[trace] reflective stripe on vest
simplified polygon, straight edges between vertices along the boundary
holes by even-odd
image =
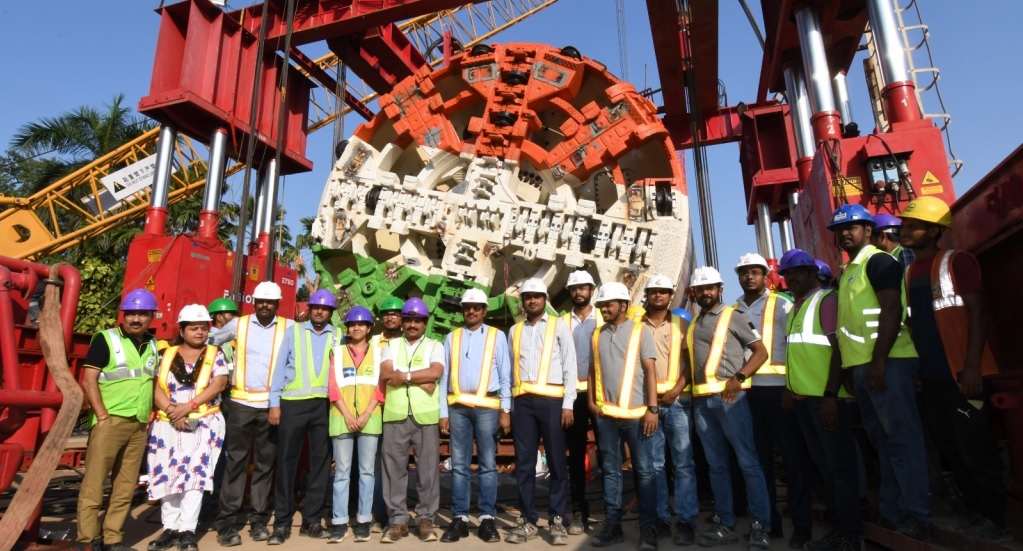
[[[312,337],[313,331],[303,327],[297,323],[293,325],[293,343],[295,354],[295,379],[289,382],[282,391],[280,399],[293,400],[327,397],[327,381],[329,373],[329,367],[335,342],[334,335],[332,331],[327,341],[324,350],[319,373],[316,373],[316,366],[312,365],[313,360]]]
[[[937,285],[932,285],[933,300],[932,301],[934,311],[936,312],[949,307],[960,307],[964,306],[963,298],[956,291],[952,276],[949,267],[950,261],[955,251],[953,250],[946,250],[939,261],[937,277],[931,280],[937,279]]]
[[[536,382],[525,382],[520,379],[521,338],[525,322],[519,322],[512,329],[513,380],[512,397],[518,396],[527,393],[551,397],[564,397],[564,386],[548,383],[550,370],[556,338],[556,330],[557,318],[548,317]]]
[[[762,341],[767,350],[768,357],[758,370],[756,375],[786,375],[785,363],[778,363],[773,356],[775,320],[774,318],[779,297],[777,293],[773,292],[769,292],[765,305],[762,317]]]
[[[829,376],[833,349],[830,342],[824,333],[820,318],[820,309],[823,299],[835,291],[828,289],[818,289],[801,303],[798,308],[794,308],[790,314],[787,327],[788,344],[786,350],[786,360],[788,368],[786,386],[798,395],[822,397],[826,389]],[[840,387],[839,396],[846,398],[851,396],[845,391],[844,387]]]
[[[379,383],[379,350],[370,343],[360,365],[356,365],[346,345],[342,344],[335,347],[333,357],[335,364],[333,385],[336,385],[341,398],[354,416],[359,417],[369,405]],[[342,414],[337,406],[332,405],[330,409],[329,428],[329,435],[333,437],[351,432]],[[366,425],[359,432],[365,434],[382,434],[381,417],[381,406],[378,404],[372,413]],[[339,370],[336,361],[340,358],[341,362]]]
[[[481,407],[493,409],[500,409],[500,398],[488,396],[489,382],[493,364],[499,330],[489,326],[484,344],[484,352],[479,377],[478,387],[474,393],[461,391],[459,376],[462,336],[464,332],[463,328],[456,329],[451,335],[451,349],[449,359],[449,394],[447,398],[449,406],[456,403],[472,407]]]
[[[199,373],[194,382],[195,389],[193,397],[198,396],[207,388],[212,377],[212,368],[219,348],[212,345],[206,345],[203,362],[199,368]],[[179,350],[179,346],[172,346],[164,351],[159,370],[158,383],[159,387],[170,397],[168,379],[173,361]],[[206,402],[199,406],[197,411],[188,414],[188,418],[197,419],[220,412],[220,406],[211,406]],[[163,410],[157,410],[157,418],[163,421],[171,422],[169,418]]]
[[[246,388],[246,360],[248,331],[251,314],[238,318],[236,334],[237,339],[236,358],[234,377],[234,385],[231,391],[232,398],[252,402],[261,402],[269,400],[269,388],[278,353],[284,338],[286,329],[286,321],[284,317],[277,316],[269,360],[269,366],[266,385],[266,390],[250,390]]]
[[[595,331],[592,340],[594,376],[594,396],[596,404],[602,414],[615,418],[632,419],[643,417],[648,407],[644,404],[634,408],[630,408],[633,384],[636,378],[636,372],[639,361],[640,347],[643,327],[641,323],[635,322],[633,326],[626,350],[621,389],[620,387],[616,404],[605,402],[605,391],[603,383],[599,346],[600,331]]]
[[[408,384],[398,387],[387,385],[383,414],[383,422],[404,421],[411,414],[416,423],[420,425],[438,424],[439,418],[439,385],[432,393],[428,393],[416,384]],[[406,338],[391,340],[389,344],[394,370],[403,373],[413,372],[430,368],[430,361],[435,346],[443,345],[427,337],[422,337],[419,343],[410,358]]]
[[[127,354],[121,333],[116,327],[102,332],[114,361],[113,369],[106,368],[101,371],[98,378],[99,383],[123,379],[142,378],[152,378],[155,374],[155,366],[157,350],[156,341],[151,339],[147,344],[149,350],[151,361],[142,361],[139,368],[135,369],[129,368]]]
[[[604,324],[604,321],[600,310],[594,307],[595,328],[593,332],[597,333]],[[570,332],[573,332],[573,324],[574,318],[573,313],[571,310],[561,316],[562,321],[564,321]],[[577,379],[576,388],[578,392],[584,392],[588,390],[588,378]]]
[[[681,368],[681,351],[683,340],[683,333],[681,328],[682,318],[673,314],[669,314],[671,317],[669,358],[666,376],[664,380],[658,379],[657,384],[657,394],[662,394],[673,388],[678,380]],[[641,319],[645,323],[646,315]]]
[[[695,375],[698,369],[695,363],[695,342],[693,338],[698,319],[703,315],[701,311],[691,322],[687,331],[687,339],[690,344],[688,351],[690,362],[694,372],[694,382],[691,393],[695,396],[704,396],[719,393],[724,391],[727,380],[719,380],[715,374],[723,357],[731,317],[735,307],[725,307],[719,315],[713,336],[710,349],[706,363],[703,369],[705,383],[696,383]],[[741,388],[751,388],[751,378],[747,378],[745,382],[741,384]]]

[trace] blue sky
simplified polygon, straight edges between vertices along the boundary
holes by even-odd
[[[153,10],[160,4],[155,0],[106,0],[102,2],[62,1],[46,2],[44,11],[39,2],[3,2],[0,8],[0,43],[7,54],[7,71],[0,89],[0,144],[6,146],[17,127],[40,117],[54,116],[83,104],[100,105],[121,92],[132,106],[148,92],[159,20]],[[967,4],[956,0],[918,0],[929,30],[934,62],[941,71],[940,88],[948,111],[952,116],[952,144],[957,157],[966,163],[954,184],[960,195],[1023,142],[1023,113],[1018,107],[1018,91],[1023,89],[1023,77],[1014,58],[1023,50],[1019,26],[1023,19],[1023,3],[1016,0],[984,0]],[[621,74],[614,0],[562,0],[558,3],[498,37],[496,41],[525,41],[577,46],[584,55],[598,59]],[[746,224],[737,144],[709,147],[708,154],[720,263],[727,270],[743,252],[756,249],[753,229]],[[719,73],[727,88],[729,104],[754,101],[761,62],[760,48],[737,0],[720,0],[721,37]],[[311,134],[307,156],[315,162],[313,172],[286,177],[284,198],[288,225],[297,230],[299,217],[313,215],[328,172],[331,144],[330,129]],[[627,0],[628,48],[631,81],[639,88],[659,86],[644,1]],[[872,126],[860,61],[855,60],[849,76],[855,118],[867,132]],[[691,197],[696,221],[695,177],[690,174]],[[924,103],[928,113],[939,110],[932,96]],[[303,48],[312,56],[323,52],[321,46]],[[347,120],[346,132],[351,134],[359,120]],[[697,251],[702,260],[701,237],[696,227]],[[748,0],[752,8],[759,15],[759,2]],[[231,180],[237,194],[240,175]],[[739,291],[732,284],[730,295]]]

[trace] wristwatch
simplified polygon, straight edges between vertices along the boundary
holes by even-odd
[[[746,375],[745,375],[740,371],[733,376],[740,384],[744,384],[747,379]]]
[[[655,405],[653,406],[647,406],[648,411],[651,413],[655,414],[659,414],[659,406]]]
[[[503,413],[509,414],[511,413],[511,409],[509,408],[502,408],[501,411]]]

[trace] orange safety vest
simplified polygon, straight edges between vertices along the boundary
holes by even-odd
[[[681,328],[682,318],[669,313],[671,320],[670,334],[671,340],[668,362],[668,369],[664,380],[658,378],[657,385],[657,394],[663,394],[674,387],[678,380],[681,369],[681,352],[684,335]],[[647,318],[645,314],[642,318],[644,324]]]
[[[932,294],[932,305],[938,329],[952,375],[955,379],[963,371],[967,359],[969,326],[969,314],[957,287],[954,274],[950,267],[955,254],[970,254],[954,250],[940,250],[932,262],[930,278]],[[988,343],[984,342],[980,366],[982,375],[990,375],[998,372],[998,368]],[[905,282],[908,296],[909,284],[909,267],[905,271]]]
[[[731,317],[735,309],[734,306],[725,308],[719,315],[706,364],[703,371],[704,375],[704,383],[697,383],[695,376],[697,369],[695,362],[695,343],[693,339],[695,328],[702,311],[691,322],[687,331],[687,340],[690,344],[688,351],[689,360],[694,372],[694,382],[691,393],[695,396],[704,396],[723,392],[728,379],[722,381],[717,378],[716,372],[723,356],[726,341]],[[751,387],[751,378],[747,378],[745,382],[741,384],[741,388],[746,389]]]
[[[617,402],[609,403],[605,401],[605,391],[603,383],[599,347],[599,338],[601,331],[595,331],[592,338],[594,389],[594,396],[596,404],[601,413],[610,417],[626,419],[634,419],[642,417],[647,412],[647,406],[630,407],[633,383],[636,379],[637,365],[639,361],[640,347],[643,327],[641,323],[636,322],[633,326],[626,349],[624,370],[621,387],[618,394]]]
[[[774,326],[774,318],[779,297],[777,293],[770,290],[764,307],[762,318],[761,339],[767,350],[768,357],[755,374],[760,375],[786,375],[786,365],[783,357],[781,362],[775,362],[773,356]]]
[[[200,395],[207,387],[212,377],[212,367],[218,351],[218,347],[213,345],[207,345],[200,371],[195,381],[195,391],[194,396]],[[172,363],[178,351],[179,346],[172,346],[164,350],[158,374],[157,384],[169,398],[170,394],[168,380]],[[197,412],[188,413],[188,418],[197,419],[220,412],[220,406],[211,406],[207,403],[199,405]],[[169,418],[163,410],[158,410],[156,415],[159,420],[170,422]]]
[[[447,398],[449,406],[456,403],[471,407],[480,407],[494,409],[500,409],[500,399],[488,396],[489,379],[492,371],[497,339],[500,330],[489,326],[484,344],[484,353],[480,371],[478,387],[475,393],[463,392],[460,387],[459,376],[462,336],[465,328],[459,328],[451,333],[451,341],[449,361],[449,392]]]
[[[246,375],[246,363],[248,328],[251,314],[238,318],[236,333],[237,340],[236,359],[234,377],[234,384],[231,390],[231,398],[252,402],[269,401],[269,388],[277,358],[286,332],[286,319],[281,316],[277,317],[271,346],[270,363],[267,377],[266,390],[250,390],[245,387]]]
[[[604,324],[604,321],[600,310],[594,307],[595,319],[595,328],[594,333],[597,333]],[[562,315],[560,320],[564,321],[571,332],[573,329],[572,321],[574,320],[573,310],[570,310]],[[582,379],[578,379],[576,387],[578,392],[584,392],[588,390],[588,378],[584,378]]]
[[[538,372],[537,382],[523,382],[520,377],[520,363],[521,341],[525,321],[518,322],[512,329],[513,382],[512,395],[514,397],[527,393],[551,397],[564,397],[564,385],[548,383],[549,375],[556,338],[556,326],[558,319],[552,316],[548,316],[546,329]]]

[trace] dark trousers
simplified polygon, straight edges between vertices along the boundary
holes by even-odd
[[[214,523],[215,530],[222,532],[234,526],[238,511],[242,508],[251,451],[252,455],[253,470],[249,492],[252,511],[248,515],[248,523],[267,525],[271,511],[270,492],[277,445],[277,429],[268,425],[268,410],[256,408],[233,402],[230,414],[226,419],[226,434],[231,435],[225,441],[227,456],[223,486],[220,491],[220,511]]]
[[[583,391],[577,397],[573,404],[574,416],[574,422],[572,426],[564,430],[568,456],[567,462],[571,503],[575,512],[588,516],[589,512],[589,506],[586,497],[586,473],[585,464],[587,452],[588,434],[591,416],[588,406],[588,395]]]
[[[332,487],[330,477],[331,445],[328,433],[329,402],[325,397],[299,400],[282,400],[280,424],[278,428],[277,471],[274,499],[275,509],[274,527],[290,528],[295,507],[295,481],[304,440],[308,437],[309,461],[302,515],[303,524],[320,524],[326,497]]]
[[[962,492],[966,507],[971,511],[978,513],[1000,525],[1004,525],[1005,503],[1004,486],[1002,480],[1002,466],[990,429],[986,406],[980,409],[974,408],[965,398],[954,381],[926,381],[921,381],[921,391],[919,395],[925,430],[929,431],[941,455],[951,468],[954,479]]]
[[[515,475],[519,490],[519,508],[526,521],[536,525],[539,517],[534,503],[536,480],[536,456],[542,440],[546,455],[549,474],[549,514],[551,518],[557,516],[564,517],[567,504],[567,491],[568,481],[565,434],[561,426],[562,399],[528,394],[523,394],[514,398],[511,420],[515,454]]]
[[[803,438],[812,456],[821,458],[818,467],[824,479],[833,530],[836,536],[848,539],[857,539],[861,531],[861,518],[859,506],[859,467],[857,461],[859,454],[853,430],[853,423],[858,407],[855,403],[837,400],[838,424],[834,430],[825,429],[821,419],[820,410],[822,397],[808,397],[800,400],[794,400],[794,410],[800,426]]]
[[[799,425],[794,412],[784,410],[781,404],[784,386],[754,386],[747,393],[753,421],[755,446],[767,485],[769,502],[771,510],[771,524],[778,532],[783,525],[777,505],[776,476],[774,469],[774,451],[776,442],[781,452],[787,478],[787,498],[794,527],[798,529],[811,530],[812,487],[807,452],[801,438]]]

